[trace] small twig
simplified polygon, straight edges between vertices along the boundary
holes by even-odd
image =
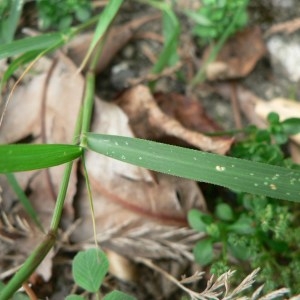
[[[203,297],[198,293],[191,290],[187,288],[182,284],[175,278],[167,272],[161,268],[154,264],[153,264],[151,260],[139,257],[135,259],[136,261],[141,263],[158,272],[168,279],[168,280],[172,282],[176,285],[181,289],[187,293],[191,296],[191,299],[205,299],[207,298]]]
[[[265,38],[267,38],[276,33],[279,33],[284,32],[288,34],[290,34],[300,29],[300,18],[295,18],[297,19],[290,20],[286,22],[279,23],[272,26],[265,32],[264,37]]]
[[[142,76],[139,78],[133,78],[128,80],[129,85],[134,86],[146,81],[155,81],[163,77],[169,77],[171,76],[183,66],[182,62],[178,62],[177,64],[171,67],[164,69],[164,71],[158,74],[153,74],[153,73]]]
[[[25,283],[23,283],[22,287],[23,287],[27,295],[29,296],[30,300],[38,300],[38,298],[32,289],[26,281]]]
[[[231,103],[234,120],[235,125],[236,129],[243,129],[241,117],[240,110],[239,102],[237,96],[237,90],[236,83],[237,82],[233,81],[230,86],[231,88]]]

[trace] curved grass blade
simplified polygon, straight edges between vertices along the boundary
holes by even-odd
[[[15,34],[23,8],[24,2],[26,1],[22,0],[11,0],[9,13],[8,13],[6,18],[2,16],[2,20],[0,20],[0,43],[7,43],[12,41]]]
[[[41,51],[39,50],[34,50],[25,53],[19,57],[14,60],[8,67],[5,71],[1,80],[1,85],[0,83],[1,89],[2,92],[2,88],[4,85],[19,67],[35,59]]]
[[[208,153],[159,143],[135,138],[89,133],[86,133],[86,140],[87,148],[94,151],[119,160],[156,171],[185,178],[209,183],[222,186],[234,190],[281,199],[300,202],[300,172],[298,171],[276,166]]]
[[[84,67],[91,56],[98,43],[102,40],[104,36],[116,15],[124,0],[112,0],[107,2],[107,4],[102,12],[96,27],[93,38],[90,45],[86,55],[80,67],[80,69]]]
[[[46,168],[62,164],[73,160],[81,156],[82,152],[82,147],[74,145],[50,144],[17,144],[15,145],[0,145],[0,173],[9,173],[32,170],[37,169]]]
[[[175,65],[178,61],[178,55],[177,51],[179,40],[180,28],[180,24],[173,10],[171,5],[164,3],[161,1],[148,1],[149,4],[158,9],[162,10],[163,14],[163,27],[164,45],[156,63],[155,64],[152,69],[152,72],[156,74],[160,73],[165,67]]]
[[[18,197],[19,200],[27,213],[41,231],[41,232],[45,233],[45,231],[42,224],[39,219],[39,217],[36,211],[32,205],[30,201],[20,186],[16,178],[13,173],[9,173],[5,175],[9,183]]]
[[[6,44],[0,46],[0,60],[5,58],[14,56],[23,53],[34,50],[39,50],[49,48],[55,46],[59,46],[65,43],[72,35],[73,31],[66,33],[49,33],[33,37],[23,38],[25,39],[16,40]]]

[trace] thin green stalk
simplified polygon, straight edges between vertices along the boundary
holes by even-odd
[[[196,85],[203,82],[206,78],[206,69],[209,64],[215,60],[218,54],[229,37],[241,12],[245,9],[245,6],[240,6],[238,10],[236,12],[230,24],[226,29],[221,37],[211,51],[209,56],[206,61],[205,61],[196,75],[192,80],[190,84],[190,89],[194,89]]]
[[[13,295],[22,285],[22,283],[26,281],[37,267],[38,267],[41,262],[45,257],[53,246],[55,242],[56,238],[56,232],[49,231],[43,241],[27,259],[20,269],[13,277],[0,293],[0,300],[5,300],[10,299]]]
[[[86,29],[91,26],[98,21],[101,14],[99,14],[91,18],[87,21],[75,27],[74,28],[74,33],[73,31],[74,35],[75,35]]]
[[[43,260],[55,243],[57,232],[61,218],[69,181],[73,164],[73,161],[68,163],[65,169],[57,199],[50,227],[50,230],[43,241],[34,251],[25,262],[18,272],[13,277],[0,293],[0,300],[7,300],[20,288],[23,282],[26,281]],[[99,38],[98,42],[99,44],[96,52],[90,63],[89,70],[86,76],[86,84],[84,98],[83,109],[80,111],[77,119],[73,142],[74,145],[80,133],[86,133],[89,129],[91,121],[92,111],[94,99],[95,75],[93,71],[101,54],[102,48],[103,37],[109,27],[105,27],[103,35]],[[122,1],[118,0],[114,0],[118,8],[121,5]],[[108,18],[107,26],[110,25],[113,18]],[[117,11],[114,6],[109,8],[116,13]]]
[[[84,95],[83,112],[81,134],[88,132],[90,127],[92,115],[93,106],[94,102],[95,84],[95,75],[94,70],[102,53],[103,45],[103,40],[100,40],[96,52],[91,58],[91,60],[88,71],[86,75],[86,83]]]
[[[89,70],[86,75],[86,83],[84,95],[83,112],[82,124],[81,133],[85,133],[89,131],[89,129],[91,121],[92,112],[94,100],[95,80],[95,74]]]
[[[58,228],[60,222],[64,204],[65,199],[72,169],[73,164],[73,160],[72,162],[70,162],[66,165],[62,180],[62,181],[59,192],[57,198],[50,227],[55,233],[57,232]]]
[[[30,276],[43,260],[55,243],[56,239],[57,232],[61,217],[63,209],[64,202],[66,195],[68,185],[73,163],[73,161],[68,163],[65,169],[57,199],[55,207],[49,232],[48,233],[41,244],[38,246],[28,258],[19,270],[8,283],[3,289],[0,293],[0,300],[6,300],[10,298],[22,285]],[[80,111],[77,119],[75,131],[73,140],[74,144],[80,132],[82,117],[82,111]]]

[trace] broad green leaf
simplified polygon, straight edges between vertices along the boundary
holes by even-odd
[[[174,146],[159,143],[135,138],[89,133],[86,133],[86,138],[87,148],[94,151],[119,160],[156,171],[185,178],[219,185],[234,190],[281,199],[300,202],[300,171],[231,157],[230,157]]]
[[[81,156],[82,152],[82,147],[74,145],[50,144],[15,144],[13,145],[0,145],[0,173],[9,173],[32,170],[37,169],[46,168],[62,164],[73,160]]]
[[[300,118],[291,118],[284,120],[281,124],[285,133],[288,135],[292,135],[300,133]]]
[[[231,207],[231,206],[226,203],[221,203],[217,205],[216,210],[216,216],[220,219],[224,221],[229,221],[233,220],[234,217],[232,208]]]
[[[244,214],[242,214],[236,222],[229,226],[228,225],[228,230],[240,234],[253,234],[255,230],[255,227],[253,219]]]
[[[67,300],[85,300],[85,298],[81,296],[77,295],[75,295],[71,294],[73,295],[69,295],[64,299]]]
[[[204,213],[196,209],[191,209],[188,213],[188,222],[191,227],[192,228],[200,232],[205,232],[207,227],[207,225],[203,220]]]
[[[105,253],[98,249],[94,248],[93,249],[89,249],[78,253],[73,260],[72,269],[73,276],[76,284],[88,291],[94,293],[98,291],[104,278],[108,271],[109,263]]]
[[[124,293],[120,291],[115,290],[111,292],[104,297],[103,300],[135,300],[136,298]]]
[[[33,37],[30,37],[18,40],[15,40],[7,44],[0,45],[0,59],[2,59],[13,56],[21,54],[29,51],[38,50],[49,48],[56,46],[58,47],[66,42],[70,37],[72,32],[67,34],[59,33],[60,32],[54,33],[49,33]]]
[[[212,262],[213,258],[213,244],[211,239],[203,239],[196,244],[193,250],[194,255],[196,262],[203,266],[204,266]]]

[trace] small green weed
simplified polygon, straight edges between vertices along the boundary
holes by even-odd
[[[107,258],[104,252],[96,248],[78,252],[72,262],[72,273],[76,284],[83,289],[91,293],[95,294],[96,299],[100,299],[99,290],[102,283],[108,271],[109,263]],[[136,298],[115,290],[104,296],[103,300],[133,300]],[[87,298],[77,295],[70,295],[65,298],[68,300],[83,300]]]
[[[248,20],[247,7],[249,0],[203,0],[201,6],[198,11],[186,11],[186,13],[195,23],[193,30],[194,35],[199,38],[199,44],[202,45],[210,44],[212,48],[208,57],[191,82],[191,88],[204,81],[206,77],[205,70],[208,64],[215,60],[219,52],[228,38],[246,26]]]
[[[39,26],[43,31],[50,28],[54,29],[63,30],[69,28],[74,20],[81,22],[86,21],[91,15],[91,1],[85,0],[67,0],[63,1],[57,0],[51,1],[37,0],[37,5],[39,17]]]
[[[299,219],[294,212],[299,209],[299,205],[276,200],[265,196],[257,196],[236,190],[234,200],[227,202],[223,199],[219,199],[213,214],[209,215],[196,210],[191,210],[188,216],[189,224],[197,231],[206,232],[207,236],[195,245],[194,252],[196,261],[204,266],[211,264],[211,273],[220,274],[233,266],[241,272],[247,273],[251,269],[264,266],[257,279],[265,284],[265,290],[270,291],[283,285],[296,292],[300,287],[298,279],[300,275],[300,263],[299,248],[300,240]],[[233,147],[231,155],[244,159],[292,168],[300,168],[288,159],[281,147],[287,140],[290,135],[299,132],[300,119],[289,119],[280,123],[278,114],[272,113],[268,116],[269,126],[265,131],[252,126],[246,129],[247,137]],[[270,183],[271,178],[266,177],[264,183],[267,187]],[[222,249],[217,250],[219,244]],[[276,186],[271,184],[271,188]]]
[[[200,8],[196,11],[186,11],[186,13],[195,23],[193,30],[194,35],[200,38],[200,44],[206,44],[221,38],[225,31],[230,27],[228,34],[228,37],[232,35],[237,31],[245,27],[248,21],[248,16],[246,8],[249,1],[247,0],[203,0]],[[234,17],[236,12],[242,8],[235,20],[233,25],[230,26]]]

